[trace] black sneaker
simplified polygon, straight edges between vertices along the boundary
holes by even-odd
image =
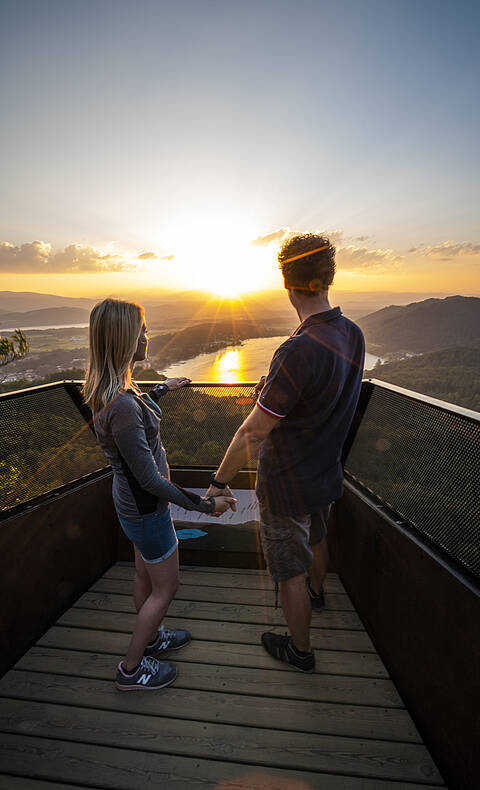
[[[180,629],[168,629],[161,626],[158,630],[157,637],[155,641],[147,646],[144,652],[144,656],[152,656],[160,652],[171,650],[177,650],[188,644],[191,640],[191,635],[189,631]]]
[[[276,659],[288,664],[301,672],[312,673],[315,667],[315,658],[313,652],[303,655],[299,655],[294,645],[291,637],[286,634],[284,636],[271,632],[265,632],[261,638],[262,643],[267,652]]]
[[[325,608],[325,600],[323,586],[318,594],[314,592],[310,584],[310,579],[308,576],[306,581],[307,585],[307,588],[311,603],[312,609],[316,611],[319,611]]]
[[[162,688],[171,684],[176,679],[177,671],[176,667],[172,664],[165,662],[161,662],[151,657],[143,657],[141,661],[140,665],[134,674],[130,675],[125,672],[122,662],[118,665],[116,680],[116,688],[123,691],[130,690],[153,690]]]

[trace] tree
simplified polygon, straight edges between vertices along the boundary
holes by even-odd
[[[29,349],[29,345],[25,335],[20,329],[16,329],[11,337],[0,337],[0,368],[18,359],[25,357]]]

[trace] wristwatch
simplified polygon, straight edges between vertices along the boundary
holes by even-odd
[[[210,484],[219,489],[223,489],[227,487],[229,483],[223,482],[221,482],[216,479],[216,473],[212,472],[210,476]]]

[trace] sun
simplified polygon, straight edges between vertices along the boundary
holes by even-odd
[[[203,290],[227,299],[235,299],[248,292],[261,290],[270,286],[272,275],[275,271],[274,250],[252,246],[251,240],[259,234],[241,223],[235,224],[225,219],[214,223],[203,221],[190,224],[188,234],[183,233],[177,237],[175,263],[177,277],[182,277],[183,285],[186,289]]]

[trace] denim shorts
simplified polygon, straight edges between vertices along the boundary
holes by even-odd
[[[259,499],[260,517],[260,535],[264,557],[271,577],[276,582],[284,581],[302,574],[307,571],[313,560],[313,553],[311,547],[321,542],[327,535],[327,521],[330,513],[331,505],[321,508],[317,512],[310,515],[300,515],[294,516],[275,514],[271,512],[265,500]]]
[[[179,544],[171,516],[170,506],[166,510],[132,518],[118,518],[125,534],[138,550],[146,563],[155,564],[165,560],[173,554]]]

